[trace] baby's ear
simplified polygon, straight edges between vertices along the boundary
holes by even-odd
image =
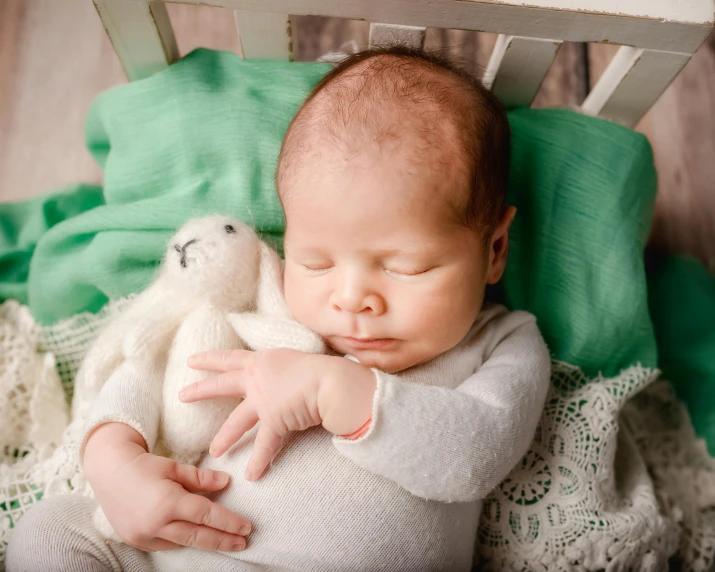
[[[282,267],[280,258],[277,252],[272,249],[262,241],[259,241],[259,276],[256,297],[256,312],[260,315],[284,318],[292,318],[284,297],[282,283]]]

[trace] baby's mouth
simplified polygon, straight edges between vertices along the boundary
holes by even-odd
[[[394,345],[397,340],[390,338],[363,338],[343,337],[341,338],[347,346],[353,349],[371,350],[380,350],[387,349]]]

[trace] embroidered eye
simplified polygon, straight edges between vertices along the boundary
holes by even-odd
[[[231,225],[227,225],[223,228],[225,228],[225,231],[229,234],[234,233],[236,232],[234,227]]]

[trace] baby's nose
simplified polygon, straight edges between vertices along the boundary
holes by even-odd
[[[381,296],[375,293],[365,293],[344,291],[338,292],[336,290],[331,298],[331,304],[335,310],[358,314],[356,313],[368,312],[378,314],[384,313],[385,309],[385,303]]]

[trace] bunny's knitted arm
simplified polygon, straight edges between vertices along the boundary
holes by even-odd
[[[418,497],[446,502],[471,502],[482,498],[492,491],[525,453],[532,439],[544,402],[550,380],[550,359],[548,351],[531,315],[523,312],[504,313],[491,321],[473,343],[475,351],[487,357],[482,366],[456,389],[441,387],[432,383],[417,383],[375,370],[377,386],[373,403],[372,422],[367,432],[356,441],[335,437],[333,442],[338,451],[368,471],[387,477]],[[445,362],[444,368],[455,365]]]
[[[161,410],[163,370],[151,361],[136,359],[126,359],[106,382],[88,414],[78,452],[81,462],[88,438],[95,428],[108,422],[120,422],[130,426],[142,435],[147,444],[149,453],[153,450],[157,440]]]
[[[174,295],[169,284],[166,280],[155,282],[131,301],[126,309],[112,320],[92,345],[82,364],[75,380],[74,399],[72,405],[72,419],[84,417],[106,381],[125,358],[141,358],[158,360],[171,342],[171,338],[178,327],[181,320],[191,309],[190,302],[183,297]]]

